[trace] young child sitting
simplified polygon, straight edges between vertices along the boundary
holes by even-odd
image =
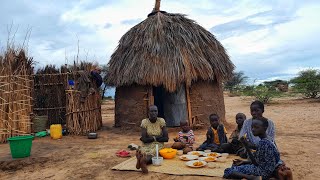
[[[209,117],[211,126],[208,130],[206,134],[206,141],[196,150],[202,151],[207,149],[212,151],[213,152],[222,152],[222,150],[220,147],[221,144],[226,143],[227,143],[227,139],[226,134],[227,132],[223,124],[220,124],[219,116],[216,114],[211,114]]]
[[[240,141],[239,140],[239,135],[244,122],[246,119],[246,118],[245,114],[241,113],[237,113],[236,117],[235,117],[237,125],[236,129],[233,131],[229,138],[229,142],[221,145],[221,149],[223,149],[223,151],[232,154],[236,154],[241,156],[239,157],[243,157],[244,154],[245,156],[245,150],[242,145]]]
[[[252,131],[253,135],[258,137],[261,139],[258,144],[256,154],[255,156],[249,153],[250,160],[243,161],[241,160],[235,160],[231,168],[226,168],[224,174],[224,178],[231,179],[240,179],[244,178],[249,180],[258,179],[269,179],[273,174],[279,164],[280,160],[280,155],[274,143],[267,138],[266,131],[268,127],[268,121],[264,117],[259,119],[254,119],[252,123]],[[240,140],[246,148],[250,152],[247,142],[244,137],[240,139]]]
[[[187,151],[188,149],[191,150],[193,149],[193,145],[195,141],[194,133],[193,132],[188,124],[189,123],[185,121],[181,121],[180,124],[181,130],[178,134],[178,138],[177,136],[174,140],[175,142],[172,147],[173,148],[181,150],[182,149]]]

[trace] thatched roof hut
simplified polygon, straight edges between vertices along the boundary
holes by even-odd
[[[175,126],[179,125],[180,120],[189,120],[190,123],[194,124],[193,120],[197,119],[201,122],[207,122],[208,115],[212,113],[218,113],[224,121],[225,114],[222,85],[222,82],[228,78],[233,71],[234,67],[221,43],[215,37],[215,36],[192,20],[185,17],[185,15],[168,13],[163,11],[159,11],[159,1],[157,0],[155,9],[145,20],[133,27],[120,39],[119,44],[115,51],[112,55],[109,64],[107,83],[116,87],[116,92],[115,101],[116,105],[115,112],[115,126],[128,125],[139,125],[141,119],[147,117],[147,109],[148,105],[154,104],[158,106],[159,110],[159,115],[165,118],[169,126]]]

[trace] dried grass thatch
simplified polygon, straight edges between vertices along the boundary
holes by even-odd
[[[25,53],[24,49],[18,48],[13,47],[15,46],[8,46],[3,56],[0,56],[0,143],[6,142],[7,138],[14,136],[30,134],[31,132],[31,122],[32,104],[32,100],[33,80],[31,76],[33,73],[33,62],[32,58],[28,58]]]
[[[153,13],[146,19],[132,28],[120,39],[118,47],[112,55],[109,64],[109,74],[113,74],[107,77],[107,83],[116,87],[134,84],[159,86],[163,85],[168,91],[173,92],[182,83],[186,83],[189,87],[193,81],[202,80],[226,80],[231,74],[234,66],[221,43],[215,37],[215,36],[192,20],[187,18],[181,14],[173,14],[160,11]]]

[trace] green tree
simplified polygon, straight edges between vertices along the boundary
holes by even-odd
[[[311,69],[307,69],[309,70],[304,70],[299,72],[297,77],[291,79],[290,83],[292,83],[294,91],[301,93],[302,93],[308,98],[316,98],[320,92],[320,72],[319,70]]]
[[[106,77],[108,76],[108,72],[109,66],[107,65],[103,65],[101,69],[101,71],[102,69],[101,74],[103,78],[103,85],[101,86],[102,100],[104,97],[104,95],[107,89],[110,89],[111,87],[107,85],[105,81],[106,81]]]
[[[232,93],[234,90],[239,89],[237,87],[242,85],[247,82],[245,81],[249,78],[246,76],[245,76],[243,71],[238,71],[240,72],[233,72],[231,77],[230,80],[225,83],[225,89],[229,90]]]

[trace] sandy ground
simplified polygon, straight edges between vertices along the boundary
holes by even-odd
[[[49,137],[33,140],[32,157],[18,160],[12,160],[10,155],[9,144],[0,144],[0,179],[97,179],[162,179],[166,180],[177,179],[199,179],[199,177],[191,176],[177,176],[155,173],[151,173],[144,175],[138,172],[111,171],[110,168],[127,159],[115,157],[115,152],[120,149],[125,149],[129,143],[135,143],[139,144],[139,132],[124,132],[118,129],[112,128],[114,115],[113,114],[114,105],[113,101],[106,101],[103,105],[103,115],[104,127],[99,133],[99,138],[95,140],[90,140],[85,137],[66,136],[59,140],[51,140]],[[313,180],[320,179],[320,142],[319,137],[320,121],[320,101],[295,98],[282,98],[276,100],[271,104],[266,107],[265,117],[272,119],[275,123],[276,127],[276,140],[281,152],[281,157],[293,171],[294,175],[294,179],[308,179]],[[227,126],[230,133],[235,125],[234,117],[237,112],[244,112],[249,118],[249,104],[252,99],[241,97],[226,97],[225,98],[227,122],[231,123]],[[197,140],[197,144],[201,144],[206,130],[199,130],[195,132]],[[176,133],[177,129],[170,129],[169,137],[174,137]],[[201,179],[222,179],[218,178],[201,177]]]

